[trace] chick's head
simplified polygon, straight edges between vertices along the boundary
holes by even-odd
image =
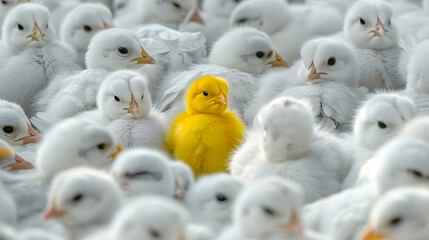
[[[192,83],[188,90],[186,97],[187,113],[221,113],[225,111],[228,105],[228,100],[226,96],[228,89],[228,83],[223,79],[215,76],[208,75],[199,78]]]

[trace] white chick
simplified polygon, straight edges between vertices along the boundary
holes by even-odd
[[[285,60],[281,58],[268,36],[264,33],[252,28],[245,27],[234,29],[226,34],[215,43],[209,57],[209,64],[201,64],[191,68],[190,70],[174,74],[165,83],[161,90],[164,94],[157,103],[157,107],[165,111],[168,110],[168,116],[173,117],[185,108],[184,101],[185,92],[193,81],[201,76],[212,75],[224,78],[228,83],[228,92],[227,96],[229,103],[229,108],[242,115],[245,107],[250,101],[257,87],[258,75],[263,73],[273,67],[288,67],[289,65]]]
[[[101,84],[104,80],[111,72],[116,70],[137,68],[142,64],[154,64],[155,60],[147,53],[141,44],[139,38],[133,33],[125,29],[109,29],[97,33],[92,39],[86,54],[86,64],[88,69],[74,75],[63,78],[56,79],[42,94],[38,103],[38,109],[43,112],[37,113],[37,118],[33,118],[32,121],[37,127],[46,130],[53,124],[65,118],[71,117],[78,113],[88,110],[93,110],[96,106],[96,96]]]
[[[424,63],[429,60],[429,57],[425,54],[429,49],[429,40],[426,40],[417,45],[412,51],[408,64],[407,69],[407,87],[403,94],[411,98],[414,102],[416,106],[416,115],[425,115],[429,114],[429,106],[428,102],[429,98],[429,83],[428,85],[429,72],[427,68]]]
[[[219,233],[222,229],[231,224],[231,214],[236,199],[243,187],[240,183],[232,178],[228,174],[222,173],[218,173],[216,174],[208,175],[200,177],[196,182],[189,190],[185,196],[185,204],[190,211],[194,222],[208,226],[214,233]]]
[[[66,229],[69,238],[76,239],[96,230],[95,228],[101,227],[108,224],[122,203],[122,196],[119,188],[110,176],[100,171],[86,168],[75,168],[61,173],[53,179],[49,192],[48,199],[48,203],[42,215],[43,220],[54,219],[61,223]]]
[[[425,188],[397,188],[385,194],[374,204],[367,227],[362,233],[358,240],[384,239],[395,240],[400,240],[404,239],[413,240],[425,240],[429,234],[429,220],[428,216],[429,202],[429,191]]]
[[[268,34],[279,51],[280,55],[293,62],[300,58],[300,49],[305,42],[316,37],[329,35],[341,31],[342,23],[342,18],[339,12],[334,8],[327,4],[321,6],[317,6],[297,4],[296,5],[290,4],[283,0],[254,0],[252,1],[244,1],[237,6],[231,15],[230,20],[231,26],[246,25],[252,26]],[[319,10],[323,7],[323,11]]]
[[[284,74],[280,72],[266,75],[260,82],[260,89],[253,102],[246,111],[246,121],[252,121],[256,113],[266,102],[270,100],[269,93],[274,93],[270,96],[287,96],[299,99],[304,99],[310,103],[314,117],[324,130],[336,133],[346,132],[352,129],[353,117],[356,109],[366,97],[367,89],[358,87],[359,75],[359,66],[354,52],[351,46],[340,40],[333,38],[321,38],[309,41],[302,47],[301,54],[303,63],[298,71],[298,78],[291,77],[291,73]],[[271,87],[269,83],[280,80],[283,84],[275,83],[276,88]],[[266,85],[262,83],[269,81]],[[294,67],[290,70],[298,68]]]
[[[42,140],[42,136],[36,131],[32,128],[29,120],[25,114],[22,108],[17,104],[0,99],[0,126],[1,130],[0,139],[4,140],[9,144],[14,146],[40,142]]]
[[[358,187],[349,189],[306,206],[304,210],[304,224],[315,231],[328,235],[334,239],[354,240],[358,233],[362,230],[368,219],[371,208],[377,199],[386,192],[394,188],[405,186],[423,186],[428,187],[429,183],[426,177],[429,173],[429,162],[427,157],[429,153],[429,145],[425,142],[418,139],[399,137],[385,144],[377,153],[374,158],[374,169],[371,173],[371,180],[368,184]]]
[[[13,227],[15,227],[15,226],[17,222],[17,213],[16,204],[14,200],[10,194],[8,190],[0,180],[0,213],[1,211],[0,218],[0,226],[5,225]],[[0,159],[1,162],[3,160],[1,159]]]
[[[37,93],[47,86],[56,74],[64,72],[71,72],[82,68],[77,64],[75,55],[66,47],[55,41],[53,29],[50,25],[49,16],[49,12],[47,8],[39,4],[25,3],[17,6],[10,11],[5,20],[3,26],[2,53],[0,57],[1,66],[0,73],[3,77],[0,80],[0,85],[5,86],[9,86],[0,90],[0,96],[6,100],[17,103],[23,108],[27,115],[32,115],[35,113],[31,105]]]
[[[129,204],[118,213],[111,225],[106,239],[113,240],[120,240],[124,239],[131,240],[177,240],[186,239],[186,226],[188,222],[189,215],[185,208],[178,203],[166,198],[156,197],[152,196],[139,199]]]
[[[304,197],[301,188],[294,183],[280,178],[271,177],[256,182],[246,187],[239,196],[236,202],[233,214],[234,223],[231,229],[227,230],[221,237],[222,240],[231,239],[266,239],[270,240],[279,239],[291,239],[298,240],[305,239],[309,240],[322,239],[314,234],[304,230],[301,221],[301,213]]]
[[[141,147],[145,147],[163,150],[165,149],[164,142],[164,136],[168,126],[167,121],[163,114],[152,108],[151,96],[148,87],[146,78],[134,72],[124,70],[115,72],[108,76],[101,86],[97,98],[98,111],[107,121],[109,130],[116,141],[125,148]]]
[[[275,175],[294,181],[301,185],[306,192],[306,202],[311,202],[330,195],[340,190],[341,182],[345,176],[348,169],[347,157],[338,141],[329,135],[314,130],[312,115],[308,106],[301,101],[291,98],[284,97],[273,100],[258,113],[256,130],[259,137],[250,137],[232,158],[230,169],[232,176],[242,182],[247,184],[260,178]],[[256,147],[246,147],[247,144]]]
[[[114,24],[123,27],[132,27],[152,23],[157,23],[176,29],[178,29],[181,23],[185,20],[189,13],[193,13],[197,5],[197,0],[165,0],[161,1],[157,0],[147,0],[145,1],[136,1],[129,3],[133,5],[133,8],[128,8],[129,13],[120,17],[115,19]]]
[[[343,188],[351,187],[355,185],[359,185],[366,181],[368,176],[368,170],[372,169],[372,163],[367,161],[372,158],[378,149],[384,144],[399,134],[403,127],[414,118],[415,112],[413,102],[408,98],[392,94],[377,94],[368,100],[362,107],[359,112],[355,121],[354,132],[349,143],[354,156],[353,159],[353,164],[350,171],[343,184]]]
[[[157,151],[148,149],[131,149],[119,155],[117,159],[112,166],[110,173],[126,196],[149,195],[159,195],[171,198],[173,198],[175,193],[175,180],[173,170],[170,164],[170,160],[167,155]]]
[[[404,127],[400,134],[402,136],[408,136],[410,137],[419,138],[429,143],[429,134],[425,134],[429,131],[429,116],[424,116],[426,117],[421,117],[417,118],[412,121],[407,125]]]
[[[67,169],[79,166],[86,166],[94,168],[102,168],[108,166],[122,149],[119,145],[117,145],[112,137],[105,127],[101,126],[94,122],[88,120],[72,119],[67,119],[56,125],[48,132],[40,146],[37,155],[37,164],[40,175],[46,179],[51,179],[58,173]]]
[[[406,83],[400,73],[399,63],[401,55],[401,51],[398,42],[398,34],[392,18],[392,9],[385,1],[376,1],[364,0],[362,1],[357,1],[350,9],[346,16],[344,26],[344,33],[349,42],[355,46],[360,68],[360,84],[367,87],[371,91],[378,89],[396,90],[405,88]]]
[[[0,169],[4,169],[8,171],[16,171],[20,170],[33,169],[34,167],[31,163],[27,161],[14,152],[14,151],[11,146],[4,141],[0,139]]]
[[[87,4],[85,3],[73,8],[66,16],[61,26],[60,33],[60,40],[69,44],[76,50],[78,63],[83,67],[86,68],[85,63],[85,55],[92,36],[99,31],[112,27],[112,14],[108,8],[101,4]]]
[[[168,77],[174,73],[180,72],[188,69],[192,66],[204,62],[207,54],[206,45],[206,39],[203,33],[199,32],[182,32],[157,24],[151,24],[141,27],[137,32],[137,33],[145,46],[151,54],[156,60],[157,64],[145,65],[142,69],[149,78],[149,87],[152,98],[154,101],[160,97],[163,93],[160,89]]]
[[[179,200],[182,200],[189,190],[194,184],[195,179],[194,178],[194,174],[190,166],[185,163],[181,161],[173,161],[170,163],[175,177],[175,198]]]

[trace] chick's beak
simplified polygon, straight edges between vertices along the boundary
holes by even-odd
[[[289,232],[296,234],[296,235],[301,236],[303,235],[303,231],[301,225],[297,216],[298,215],[294,213],[292,216],[291,220],[287,223],[283,225],[283,228],[287,230]]]
[[[46,36],[42,31],[40,27],[38,26],[37,22],[34,23],[33,34],[28,35],[26,38],[31,38],[33,42],[34,41],[42,41],[44,36]]]
[[[108,23],[104,22],[103,23],[104,30],[105,29],[111,28],[111,27]]]
[[[307,82],[309,82],[313,80],[320,79],[321,77],[321,75],[327,75],[327,73],[319,72],[321,73],[317,72],[317,70],[314,65],[314,63],[313,61],[307,71]]]
[[[222,91],[217,98],[211,101],[214,104],[223,104],[223,105],[227,104],[227,99],[225,95],[223,93]]]
[[[10,168],[9,171],[13,171],[24,170],[33,169],[34,167],[31,163],[25,160],[17,154],[15,152],[15,163],[13,163],[3,168],[7,169],[5,168]]]
[[[385,27],[382,23],[380,19],[378,17],[377,19],[377,23],[375,27],[376,30],[369,31],[375,34],[374,35],[376,36],[383,37],[385,36],[387,31]]]
[[[360,240],[372,240],[383,239],[387,239],[387,236],[383,235],[384,234],[379,234],[375,232],[370,227],[366,227],[361,233],[357,239]]]
[[[26,1],[24,0],[18,0],[18,4],[24,3]]]
[[[117,151],[110,155],[110,157],[114,160],[117,156],[119,153],[123,151],[123,149],[118,143],[116,147]]]
[[[131,95],[131,102],[129,106],[129,108],[123,108],[123,110],[127,110],[128,112],[129,113],[130,113],[136,116],[137,118],[139,113],[140,113],[139,106],[134,97],[132,93]]]
[[[148,54],[143,47],[144,46],[140,46],[141,48],[141,55],[142,57],[135,58],[131,60],[130,61],[130,62],[137,61],[137,64],[156,64],[156,63],[155,59]]]
[[[195,8],[194,12],[191,18],[190,19],[191,22],[196,22],[202,24],[204,24],[204,20],[202,18],[199,13],[198,7],[196,8]]]
[[[283,59],[277,51],[275,51],[275,59],[277,60],[269,62],[268,64],[269,64],[273,67],[290,67],[290,65],[287,61]]]
[[[16,142],[22,141],[22,144],[36,143],[41,141],[42,140],[42,136],[36,131],[31,127],[29,123],[27,123],[28,129],[28,136],[24,137],[21,138],[15,141]]]
[[[42,214],[42,220],[46,220],[52,218],[59,218],[66,214],[68,212],[64,211],[58,210],[55,205],[50,205],[52,206],[47,207]]]

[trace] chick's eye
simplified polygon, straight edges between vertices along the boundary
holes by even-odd
[[[377,125],[380,129],[386,129],[387,128],[387,124],[382,121],[379,121],[378,120]]]
[[[242,24],[248,21],[248,19],[246,18],[240,18],[242,19],[238,19],[237,22],[238,24]]]
[[[330,66],[334,66],[336,63],[336,58],[335,57],[331,57],[330,59],[329,57],[327,64]]]
[[[217,201],[222,202],[224,202],[228,200],[228,199],[225,195],[221,194],[220,194],[216,195],[216,197]]]
[[[106,143],[102,143],[102,144],[97,145],[97,148],[100,150],[105,150],[107,148],[107,144]]]
[[[423,176],[422,172],[421,172],[417,170],[416,170],[411,169],[407,171],[412,175],[417,178],[422,178]]]
[[[86,25],[85,26],[84,24],[83,29],[88,32],[92,31],[92,28],[90,26]]]
[[[264,207],[263,210],[267,215],[271,216],[275,215],[275,212],[271,209],[267,207]]]
[[[118,53],[120,53],[121,55],[125,55],[129,53],[129,50],[125,47],[120,47],[117,49]]]
[[[7,5],[7,1],[5,0],[3,0],[1,1],[3,5]]]
[[[83,199],[83,195],[82,194],[78,194],[74,196],[72,200],[74,201],[72,202],[79,202]]]
[[[204,96],[208,96],[209,95],[207,91],[203,90],[205,91],[202,92]]]
[[[360,23],[361,25],[365,25],[366,23],[366,21],[364,19],[360,18]]]
[[[265,52],[259,51],[255,54],[257,58],[263,58],[265,54],[263,53]]]
[[[3,126],[2,131],[7,134],[11,134],[15,132],[15,127],[8,125],[7,126]]]
[[[392,218],[394,219],[390,220],[389,224],[392,226],[396,226],[398,225],[402,222],[402,218],[398,217],[396,218]]]
[[[181,9],[181,5],[179,3],[175,2],[172,3],[175,8],[180,9]]]
[[[114,99],[117,103],[118,102],[120,101],[119,96],[118,98],[115,94]]]
[[[391,20],[389,18],[388,23],[389,26],[391,24]]]
[[[24,27],[20,24],[17,25],[17,26],[20,31],[23,31],[24,29]]]
[[[150,230],[150,232],[151,236],[155,238],[158,238],[162,235],[156,230]]]

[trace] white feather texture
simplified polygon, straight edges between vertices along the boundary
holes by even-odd
[[[116,28],[98,32],[92,39],[86,55],[86,64],[88,69],[70,76],[59,76],[45,91],[41,93],[40,99],[37,104],[40,112],[32,121],[37,127],[46,130],[53,124],[61,120],[75,115],[81,112],[94,109],[96,106],[96,97],[100,86],[106,77],[113,71],[121,69],[129,69],[136,68],[145,63],[155,63],[154,59],[144,51],[139,38],[133,33],[125,29],[114,29]]]
[[[32,115],[35,113],[31,105],[33,98],[40,91],[48,85],[56,74],[64,72],[68,72],[81,69],[76,62],[76,56],[66,47],[55,41],[55,37],[53,29],[50,25],[48,9],[42,5],[27,3],[19,5],[11,10],[4,22],[3,26],[2,53],[0,57],[0,61],[2,64],[0,71],[1,76],[0,85],[9,87],[0,89],[0,95],[6,100],[18,103],[23,108],[27,115]]]
[[[345,19],[344,30],[345,35],[349,42],[355,46],[360,68],[360,84],[367,87],[371,91],[378,89],[396,90],[405,88],[406,82],[402,77],[399,66],[401,55],[401,51],[398,42],[398,33],[393,19],[392,21],[392,9],[385,1],[377,1],[363,0],[355,3],[350,9]]]
[[[307,105],[295,99],[283,97],[273,100],[258,113],[257,126],[254,131],[242,146],[232,158],[230,167],[232,176],[242,182],[247,184],[261,178],[276,175],[293,181],[305,188],[306,202],[311,202],[330,195],[340,190],[341,182],[349,169],[347,157],[338,141],[325,133],[314,130],[312,115]]]
[[[427,174],[429,171],[429,163],[427,156],[429,153],[429,145],[421,140],[410,138],[397,138],[384,145],[377,153],[374,158],[374,171],[372,171],[371,181],[367,184],[362,186],[345,190],[337,194],[308,205],[304,209],[304,222],[305,226],[329,236],[335,239],[354,240],[358,233],[362,230],[368,219],[371,208],[374,203],[381,195],[390,190],[398,187],[407,186],[428,186],[428,182],[422,178],[417,177],[418,172]]]
[[[255,29],[246,27],[234,29],[229,32],[216,42],[209,57],[209,64],[201,64],[194,67],[187,71],[172,75],[165,83],[161,90],[164,94],[156,104],[159,109],[166,111],[169,117],[173,117],[185,108],[184,101],[184,97],[187,89],[194,80],[202,76],[211,75],[222,77],[228,82],[228,92],[227,97],[229,101],[229,108],[242,115],[245,107],[249,102],[256,90],[258,79],[258,75],[263,73],[278,63],[283,66],[287,65],[276,52],[275,48],[267,35]]]
[[[77,60],[80,65],[85,68],[85,55],[90,41],[94,34],[101,30],[112,27],[112,14],[108,8],[101,4],[89,4],[82,4],[72,9],[65,17],[60,30],[60,39],[73,47],[77,54]]]
[[[314,5],[316,6],[309,5],[289,4],[283,0],[255,0],[253,1],[244,1],[235,8],[230,18],[230,22],[231,26],[248,25],[256,28],[268,34],[281,55],[289,61],[293,62],[300,59],[300,49],[305,42],[316,37],[330,35],[335,33],[341,31],[341,26],[342,18],[340,12],[336,9],[326,4]],[[320,11],[321,7],[325,11]]]
[[[154,150],[142,149],[132,149],[121,154],[112,166],[110,172],[111,174],[126,196],[157,195],[173,198],[175,191],[175,178],[173,170],[170,164],[170,160],[167,155]]]
[[[251,122],[255,114],[266,102],[275,96],[287,96],[305,100],[310,103],[314,117],[319,125],[325,130],[333,132],[341,132],[348,131],[352,128],[353,118],[356,109],[366,97],[367,88],[358,87],[359,66],[353,49],[346,43],[340,40],[332,38],[322,38],[309,41],[303,47],[301,51],[302,61],[301,67],[293,66],[290,70],[298,71],[298,78],[291,72],[281,71],[267,74],[263,79],[268,81],[274,85],[266,84],[261,80],[261,84],[259,92],[252,103],[246,111],[246,121]]]

